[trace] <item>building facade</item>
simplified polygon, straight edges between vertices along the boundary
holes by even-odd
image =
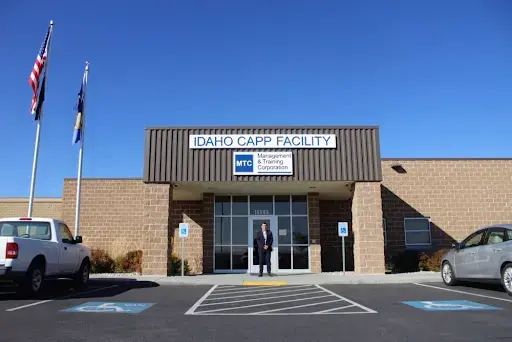
[[[341,239],[337,233],[338,222],[346,222],[350,231],[345,243],[346,269],[358,273],[385,273],[385,256],[407,249],[431,250],[446,247],[483,225],[512,222],[512,159],[380,159],[379,127],[245,127],[207,128],[194,127],[190,128],[147,128],[145,138],[144,173],[142,179],[83,179],[82,187],[80,234],[89,246],[105,249],[113,255],[140,248],[143,252],[143,274],[169,274],[171,255],[181,253],[181,241],[178,235],[179,223],[189,223],[189,237],[185,239],[185,257],[194,273],[253,273],[257,271],[258,257],[254,247],[254,236],[262,222],[267,222],[275,237],[272,259],[273,271],[280,273],[294,273],[339,271],[342,267]],[[73,228],[77,179],[65,179],[62,199],[53,203],[55,210]],[[12,214],[13,204],[6,198],[0,205],[0,216],[8,207]],[[35,216],[43,205],[35,202],[34,211]]]

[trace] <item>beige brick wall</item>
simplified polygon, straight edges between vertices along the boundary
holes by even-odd
[[[203,218],[203,212],[202,201],[171,201],[170,218],[170,227],[169,225],[170,234],[173,238],[173,241],[171,253],[181,258],[182,254],[182,242],[180,237],[179,239],[179,223],[189,223],[189,237],[184,240],[184,250],[185,260],[187,260],[192,272],[196,274],[202,273],[203,257],[203,230],[202,226]]]
[[[79,234],[83,236],[85,245],[92,247],[105,249],[114,257],[125,252],[142,248],[143,209],[144,183],[138,179],[83,179],[81,187],[81,200],[80,229]],[[74,233],[76,190],[76,179],[64,179],[64,186],[62,207],[63,219]]]
[[[445,246],[453,240],[460,240],[478,227],[491,224],[512,222],[512,160],[383,160],[382,164],[383,180],[382,184],[383,214],[387,221],[388,249],[399,248],[404,245],[404,238],[403,218],[409,216],[427,216],[431,218],[432,239],[435,246]],[[406,173],[398,173],[390,167],[394,164],[401,164]]]
[[[172,239],[169,233],[169,227],[170,223],[169,214],[170,208],[169,204],[172,197],[172,187],[167,184],[145,184],[143,195],[144,196],[142,208],[143,208],[142,225],[140,240],[142,243],[143,257],[142,272],[146,275],[169,275],[169,264],[170,248]]]
[[[47,217],[51,217],[57,219],[62,219],[62,198],[35,198],[33,204],[33,209],[32,216]],[[28,215],[28,206],[29,198],[0,198],[0,217],[22,217]]]
[[[353,247],[355,272],[358,273],[365,273],[376,274],[385,272],[384,251],[384,242],[382,222],[382,207],[380,183],[376,182],[359,182],[355,184],[352,205],[352,228],[354,236],[354,249]]]

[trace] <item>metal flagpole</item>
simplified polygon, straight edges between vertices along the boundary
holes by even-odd
[[[28,210],[28,217],[32,217],[34,194],[38,161],[41,129],[41,125],[43,114],[43,104],[41,104],[40,116],[37,121],[36,137],[35,140],[34,153],[32,170],[29,199]],[[50,31],[48,40],[47,53],[45,65],[44,85],[44,89],[40,89],[46,93],[47,83],[46,79],[48,75],[50,53],[52,36],[54,24],[53,19],[50,22]]]
[[[82,168],[83,154],[84,144],[85,120],[87,92],[88,76],[89,68],[89,64],[90,63],[86,62],[85,72],[84,72],[82,84],[83,84],[82,97],[83,97],[82,102],[81,125],[80,140],[80,144],[78,164],[77,187],[76,203],[75,224],[75,237],[79,235],[80,209],[81,188]]]

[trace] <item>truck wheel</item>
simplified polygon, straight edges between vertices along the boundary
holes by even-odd
[[[31,265],[27,271],[26,278],[23,287],[24,293],[29,296],[36,296],[41,292],[44,285],[45,280],[44,271],[44,267],[39,263],[35,263]]]
[[[90,273],[90,265],[89,261],[85,259],[82,263],[79,270],[78,271],[75,275],[75,283],[77,287],[83,287],[88,284]]]

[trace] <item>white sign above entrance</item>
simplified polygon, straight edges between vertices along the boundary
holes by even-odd
[[[293,175],[293,152],[234,152],[233,157],[233,175]]]
[[[245,135],[189,135],[189,148],[194,149],[222,149],[239,148],[243,149],[266,148],[278,149],[301,148],[336,148],[336,135],[332,134],[249,134]]]

